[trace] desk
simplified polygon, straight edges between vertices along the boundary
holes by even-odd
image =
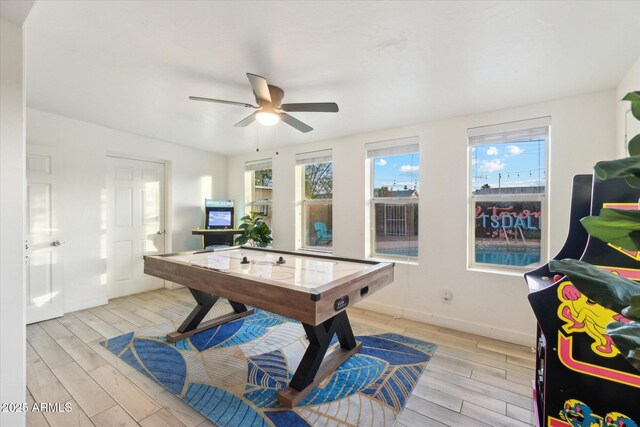
[[[240,229],[192,229],[192,235],[199,235],[203,236],[203,248],[212,245],[221,245],[234,246],[234,236],[239,235],[244,233],[244,230]]]
[[[299,402],[317,385],[353,354],[358,352],[363,344],[356,342],[345,309],[394,281],[394,264],[270,250],[259,248],[242,247],[211,251],[200,251],[151,256],[144,256],[144,273],[187,286],[198,304],[177,330],[167,335],[167,340],[173,342],[183,339],[203,330],[249,315],[254,311],[246,305],[259,308],[300,321],[309,339],[309,345],[288,386],[281,391],[277,399],[286,406],[293,407]],[[234,312],[200,324],[219,297],[228,299]],[[341,347],[324,358],[335,333]]]

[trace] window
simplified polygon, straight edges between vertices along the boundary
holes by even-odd
[[[332,245],[332,207],[333,173],[332,150],[324,150],[308,153],[296,154],[296,164],[299,171],[300,183],[301,247],[306,249],[331,251]]]
[[[273,191],[272,164],[271,159],[248,162],[245,165],[245,215],[252,211],[261,212],[265,215],[265,222],[271,227],[272,211],[272,195]]]
[[[528,270],[541,264],[545,258],[546,231],[545,218],[546,171],[549,118],[536,119],[486,127],[469,129],[470,171],[470,250],[469,263],[471,267],[486,267],[517,270]]]
[[[377,142],[366,144],[367,156],[371,165],[371,250],[371,256],[412,260],[418,260],[418,231],[419,179],[420,157],[418,152],[419,146],[417,137],[397,140]]]

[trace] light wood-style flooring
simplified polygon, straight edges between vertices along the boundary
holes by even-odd
[[[176,290],[161,289],[111,300],[107,305],[67,314],[63,317],[27,326],[27,402],[71,403],[73,410],[67,413],[59,412],[27,413],[28,426],[72,427],[77,426],[209,426],[213,424],[169,392],[115,356],[99,344],[101,340],[170,320],[182,321],[195,305],[188,291],[184,288]],[[412,321],[392,317],[352,307],[348,312],[356,335],[382,329],[438,344],[438,348],[397,421],[397,426],[527,426],[533,423],[532,413],[531,382],[534,376],[534,355],[530,348]]]

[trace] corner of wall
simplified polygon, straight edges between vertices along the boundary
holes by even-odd
[[[628,102],[620,100],[629,92],[640,90],[640,58],[638,58],[619,83],[616,89],[616,150],[619,157],[627,157],[627,141],[634,135],[626,135],[630,132],[640,132],[640,124],[636,123],[629,123],[630,115],[630,108]]]

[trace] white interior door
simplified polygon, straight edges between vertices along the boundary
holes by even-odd
[[[108,251],[107,256],[108,280],[108,297],[112,298],[158,288],[164,286],[164,281],[156,277],[145,275],[143,271],[143,255],[151,255],[164,252],[165,241],[164,164],[109,156],[108,160],[107,199],[107,219]]]
[[[63,285],[62,246],[61,231],[58,225],[55,207],[57,203],[56,194],[57,187],[56,178],[59,172],[56,168],[51,150],[47,147],[27,145],[26,166],[27,190],[25,232],[26,272],[25,277],[27,297],[26,319],[28,324],[64,315],[63,304]]]

